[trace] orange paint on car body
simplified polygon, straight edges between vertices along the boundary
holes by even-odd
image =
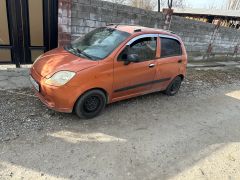
[[[77,55],[86,52],[78,51],[73,48],[66,49],[62,48],[57,48],[42,55],[33,65],[30,71],[31,76],[39,86],[39,91],[35,90],[37,95],[43,103],[52,109],[62,112],[72,112],[77,101],[83,94],[93,89],[98,89],[104,92],[107,98],[107,104],[152,92],[165,90],[176,76],[185,77],[186,72],[187,58],[186,51],[182,41],[178,36],[169,32],[157,29],[136,26],[118,25],[106,26],[107,30],[111,29],[110,36],[114,31],[127,33],[126,38],[121,41],[111,52],[101,59],[96,57],[96,53],[93,59],[89,58],[87,54]],[[64,84],[59,86],[52,85],[48,83],[48,79],[52,78],[56,74],[62,71],[71,72],[75,74],[71,79]],[[176,42],[176,50],[178,44],[181,49],[176,51],[182,52],[169,56],[168,48],[164,49],[163,44],[173,43],[171,40]],[[152,54],[152,59],[141,59],[143,57],[151,57],[147,53],[140,53],[145,48]],[[134,54],[126,54],[125,51],[129,53],[134,51]],[[134,62],[129,61],[131,55]],[[125,55],[127,56],[126,60],[122,60]],[[100,53],[106,54],[105,50]],[[95,52],[93,49],[88,52]],[[136,50],[140,55],[135,53]],[[63,81],[65,77],[61,77]],[[99,41],[96,43],[103,43]]]

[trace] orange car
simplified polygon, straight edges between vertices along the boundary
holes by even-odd
[[[46,53],[37,58],[30,71],[30,78],[37,95],[44,104],[57,111],[69,113],[73,111],[81,118],[92,118],[98,115],[104,108],[106,104],[149,93],[157,91],[162,91],[171,96],[177,93],[184,78],[186,73],[187,56],[185,48],[180,38],[173,33],[158,29],[127,25],[109,25],[109,26],[98,28],[87,34],[83,37],[79,38],[63,48],[57,48]]]

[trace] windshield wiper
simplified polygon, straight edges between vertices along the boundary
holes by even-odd
[[[90,59],[93,60],[93,57],[92,57],[86,53],[81,50],[77,48],[76,49],[79,54],[81,54]]]

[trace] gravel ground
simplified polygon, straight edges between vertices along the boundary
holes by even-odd
[[[79,119],[72,114],[64,114],[53,111],[45,107],[34,95],[32,90],[28,88],[23,89],[15,90],[4,90],[0,91],[0,95],[1,99],[0,104],[0,112],[1,118],[0,125],[0,141],[8,141],[14,139],[18,137],[22,134],[26,134],[30,131],[40,131],[44,129],[50,129],[70,123],[71,125],[71,121],[78,121]],[[204,68],[199,70],[193,69],[188,70],[187,78],[184,82],[178,97],[181,98],[192,96],[197,97],[202,97],[208,95],[210,95],[215,92],[216,88],[227,86],[234,86],[240,83],[240,73],[239,69],[232,69],[216,70],[208,69],[204,70]],[[113,109],[115,105],[116,106],[131,106],[131,104],[137,104],[142,102],[146,99],[154,99],[165,95],[154,93],[143,97],[139,97],[109,105],[105,114],[109,113],[109,110]],[[67,117],[68,121],[64,121]],[[140,105],[144,107],[144,104]]]
[[[240,179],[240,160],[239,146],[240,134],[239,130],[240,126],[240,99],[230,98],[224,94],[240,90],[240,72],[238,68],[210,69],[189,69],[187,77],[179,93],[174,97],[168,97],[159,92],[108,105],[103,114],[92,120],[80,120],[73,114],[58,113],[48,109],[35,97],[31,89],[5,90],[0,90],[0,150],[0,179],[18,178],[35,179],[54,179],[58,178],[67,179],[210,179]]]

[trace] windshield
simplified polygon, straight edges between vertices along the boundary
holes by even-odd
[[[71,44],[65,47],[65,49],[74,54],[78,56],[82,56],[86,58],[94,60],[103,59],[113,52],[113,50],[119,46],[126,38],[130,36],[130,34],[129,33],[106,27],[102,27],[94,30],[90,32],[84,36],[75,40],[75,41],[71,42]]]

